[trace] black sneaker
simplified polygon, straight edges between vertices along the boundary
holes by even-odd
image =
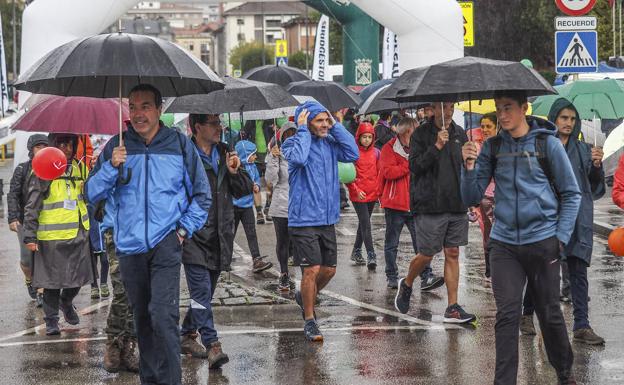
[[[391,289],[397,289],[398,287],[398,280],[395,278],[391,278],[387,280],[387,287]]]
[[[446,309],[444,316],[444,323],[466,323],[474,321],[476,319],[476,315],[465,312],[462,307],[457,304],[453,304]]]
[[[59,307],[63,314],[65,321],[71,325],[75,325],[79,324],[80,320],[78,315],[73,304],[68,305],[62,304],[60,304]]]
[[[401,278],[398,283],[399,289],[395,297],[395,307],[400,313],[405,314],[407,313],[409,309],[412,292],[412,288],[408,287],[405,283],[405,278]]]
[[[286,292],[290,291],[290,285],[291,281],[289,275],[290,274],[282,274],[279,279],[278,290],[281,292]]]
[[[33,289],[32,283],[28,282],[30,283],[26,283],[27,290],[29,295],[31,299],[36,299],[37,293],[36,289],[34,287]]]
[[[304,334],[306,338],[308,341],[317,342],[322,342],[323,340],[323,336],[321,333],[315,320],[309,320],[305,322],[304,329]]]
[[[375,270],[377,266],[376,255],[374,251],[372,252],[367,253],[367,266],[368,270]]]
[[[46,330],[46,335],[50,336],[55,335],[59,335],[61,334],[60,329],[58,323],[58,319],[54,318],[45,318]]]
[[[442,277],[436,277],[435,275],[431,275],[427,277],[427,278],[423,280],[421,278],[421,285],[420,287],[421,291],[430,291],[435,289],[444,285],[444,278]]]
[[[43,305],[43,293],[37,293],[36,296],[36,306],[37,308],[41,308]]]

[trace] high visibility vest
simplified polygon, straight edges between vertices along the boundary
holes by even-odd
[[[85,230],[89,230],[90,226],[87,208],[82,192],[87,175],[84,165],[73,160],[71,170],[60,177],[52,181],[49,188],[49,193],[47,197],[43,202],[43,206],[38,219],[39,224],[37,234],[37,239],[45,241],[74,239],[77,235],[81,223]]]

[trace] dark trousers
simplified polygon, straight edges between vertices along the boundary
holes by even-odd
[[[93,264],[95,270],[95,278],[90,286],[93,288],[98,288],[97,271],[97,263],[99,258],[100,264],[100,284],[107,284],[110,264],[109,265],[109,261],[106,251],[100,252],[92,252],[92,258],[94,259]]]
[[[355,237],[354,249],[361,249],[363,242],[368,253],[374,253],[374,248],[371,230],[371,223],[370,219],[374,209],[376,202],[352,202],[359,221],[356,238]]]
[[[183,322],[181,332],[182,335],[193,334],[197,331],[200,333],[202,342],[208,349],[211,343],[218,341],[217,332],[214,325],[213,315],[211,303],[217,284],[220,273],[220,271],[210,270],[203,266],[192,264],[184,264],[185,274],[191,300],[188,310]]]
[[[346,189],[344,184],[340,184],[340,188],[339,191],[340,195],[340,199],[341,207],[344,206],[348,205],[348,199]]]
[[[235,222],[235,235],[238,228],[239,222],[242,222],[251,256],[255,259],[260,257],[260,253],[258,243],[255,226],[256,226],[255,220],[254,211],[252,207],[246,208],[242,208],[234,206]]]
[[[179,324],[179,306],[180,272],[182,248],[175,232],[173,231],[158,244],[146,253],[131,255],[120,255],[119,260],[122,278],[133,312],[140,356],[140,376],[141,384],[156,384],[179,385],[181,381]]]
[[[490,239],[490,258],[492,278],[492,286],[497,308],[495,331],[496,354],[495,385],[513,385],[517,384],[519,324],[523,291],[526,282],[534,297],[536,311],[542,333],[547,355],[551,364],[555,369],[562,383],[572,377],[573,355],[568,337],[564,318],[559,305],[559,243],[555,236],[539,242],[523,245],[512,245]]]
[[[280,266],[280,272],[283,274],[288,272],[288,258],[293,255],[288,228],[288,218],[277,217],[273,217],[273,221],[276,235],[276,253]]]
[[[571,256],[567,258],[567,266],[569,274],[570,290],[573,307],[574,322],[573,326],[573,330],[590,328],[588,316],[588,287],[587,264],[584,260]],[[531,315],[535,312],[531,293],[528,289],[525,293],[523,304],[523,315]],[[564,274],[562,268],[562,275]]]
[[[80,287],[76,288],[54,289],[45,289],[43,295],[43,308],[46,320],[59,319],[59,304],[67,305],[72,305],[73,300],[77,295],[79,293]]]
[[[410,233],[415,254],[418,249],[416,232],[414,218],[411,213],[387,208],[384,209],[386,226],[384,249],[384,254],[386,265],[385,272],[388,279],[398,279],[398,267],[396,261],[398,251],[398,247],[403,226],[407,226]],[[425,279],[433,273],[429,263],[420,275],[421,279]]]

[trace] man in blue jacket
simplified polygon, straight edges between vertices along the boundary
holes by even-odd
[[[334,120],[328,110],[317,102],[308,101],[296,108],[297,133],[282,144],[282,152],[289,165],[289,188],[288,219],[290,238],[293,245],[295,262],[302,267],[301,290],[296,293],[296,301],[302,309],[305,323],[303,332],[309,341],[322,341],[323,337],[316,322],[314,311],[314,306],[318,292],[324,288],[335,274],[337,261],[337,248],[334,224],[338,222],[340,209],[338,167],[337,162],[354,162],[359,158],[358,148],[352,135],[339,123]]]
[[[502,129],[499,135],[485,142],[479,155],[474,142],[467,142],[462,149],[463,160],[461,187],[462,199],[467,206],[476,206],[481,199],[493,176],[496,183],[496,198],[495,221],[489,239],[492,287],[497,307],[495,331],[496,356],[495,385],[513,385],[517,383],[519,323],[521,315],[522,294],[525,284],[534,295],[535,305],[549,361],[556,370],[560,384],[576,384],[572,372],[573,356],[563,316],[559,304],[559,253],[570,240],[581,200],[581,196],[570,162],[560,141],[555,137],[556,129],[552,123],[533,117],[525,118],[528,105],[525,92],[511,91],[498,93],[495,98],[498,121]]]
[[[211,203],[210,187],[200,159],[193,145],[187,137],[163,125],[159,120],[162,108],[161,93],[154,86],[142,84],[134,87],[129,94],[130,121],[123,146],[119,146],[119,136],[113,137],[105,147],[87,183],[87,194],[89,202],[97,202],[106,198],[111,191],[117,205],[114,227],[114,236],[122,277],[133,312],[140,356],[140,377],[143,384],[164,384],[177,385],[181,383],[179,322],[179,289],[182,242],[205,224]],[[122,167],[123,176],[118,169]]]

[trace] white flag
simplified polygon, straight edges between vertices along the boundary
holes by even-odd
[[[312,75],[312,79],[321,81],[328,80],[329,72],[329,23],[330,21],[328,16],[322,15],[319,21],[316,32],[314,56]]]
[[[397,78],[399,76],[398,37],[391,31],[387,28],[384,28],[383,51],[383,79]]]
[[[2,33],[2,22],[0,16],[0,80],[0,93],[1,91],[0,105],[2,110],[2,114],[6,113],[9,105],[8,90],[8,85],[6,71],[6,67],[5,52]]]

